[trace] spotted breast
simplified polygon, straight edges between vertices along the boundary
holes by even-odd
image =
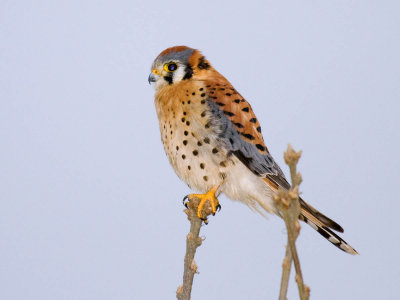
[[[218,140],[218,133],[212,122],[211,108],[209,102],[208,88],[202,80],[193,84],[188,84],[184,82],[164,88],[162,92],[156,94],[155,101],[161,133],[161,139],[166,153],[170,162],[178,176],[192,188],[205,192],[213,186],[221,183],[226,176],[226,169],[229,164],[232,164],[232,159],[227,158],[227,152]]]

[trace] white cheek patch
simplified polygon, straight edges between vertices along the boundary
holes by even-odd
[[[173,74],[173,83],[176,83],[180,81],[184,78],[185,74],[185,67],[181,65],[180,64],[178,68]]]

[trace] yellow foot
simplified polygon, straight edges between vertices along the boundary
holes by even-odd
[[[211,188],[206,194],[190,194],[183,199],[188,199],[189,203],[193,198],[197,198],[200,199],[200,200],[197,211],[197,217],[201,219],[207,224],[207,217],[203,218],[203,213],[204,205],[208,202],[210,203],[212,214],[215,215],[216,211],[221,209],[221,206],[215,194],[218,188],[218,186]],[[186,203],[185,206],[187,207]]]

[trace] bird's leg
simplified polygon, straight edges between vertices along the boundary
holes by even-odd
[[[204,194],[190,194],[183,199],[188,199],[190,202],[193,198],[197,198],[201,200],[200,201],[197,210],[197,214],[198,218],[202,219],[207,225],[207,217],[203,218],[203,212],[204,206],[208,201],[211,207],[212,213],[214,216],[216,212],[216,211],[221,208],[221,207],[218,200],[216,196],[217,191],[220,185],[214,185],[208,192]]]

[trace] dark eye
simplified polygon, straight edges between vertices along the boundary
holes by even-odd
[[[168,63],[164,65],[164,70],[171,72],[175,71],[175,69],[176,71],[178,67],[176,63],[170,62],[172,63]]]
[[[174,63],[170,63],[168,66],[168,70],[171,71],[175,71],[176,70],[178,66]]]

